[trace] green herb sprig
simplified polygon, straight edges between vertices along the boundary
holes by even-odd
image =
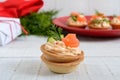
[[[54,38],[56,40],[61,40],[64,36],[62,33],[62,29],[58,27],[57,27],[54,25],[53,25],[49,28],[51,29],[47,32],[50,34],[49,36]]]
[[[57,27],[54,25],[53,25],[52,21],[55,16],[58,12],[57,10],[51,10],[47,11],[42,11],[38,13],[32,13],[26,16],[20,18],[21,23],[31,36],[31,34],[34,35],[38,35],[49,36],[59,34],[61,34],[62,30],[58,29],[57,31]]]

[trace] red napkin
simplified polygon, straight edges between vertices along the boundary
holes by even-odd
[[[0,16],[7,17],[15,17],[15,18],[24,16],[32,12],[37,12],[43,5],[44,4],[42,0],[8,0],[4,2],[0,2]]]
[[[0,7],[0,16],[5,17],[13,17],[17,18],[18,17],[17,10],[16,8],[10,8],[6,9],[2,7]]]

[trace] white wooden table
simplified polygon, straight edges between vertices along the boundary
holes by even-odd
[[[0,48],[0,80],[120,80],[120,38],[97,38],[79,37],[80,41],[80,49],[84,50],[85,54],[85,60],[80,64],[78,69],[75,71],[71,73],[67,74],[58,74],[51,72],[41,60],[40,57],[42,53],[41,52],[39,48],[40,48],[40,45],[46,42],[47,37],[37,36],[29,36],[25,37],[20,37],[16,39],[16,40],[5,46],[1,47]]]

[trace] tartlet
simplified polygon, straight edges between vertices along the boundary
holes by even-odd
[[[72,12],[67,20],[66,24],[71,27],[75,27],[84,28],[87,26],[87,20],[85,16],[84,15],[77,12]]]
[[[65,63],[58,63],[47,60],[45,56],[44,57],[44,53],[41,57],[41,58],[43,61],[52,72],[59,73],[69,73],[75,71],[79,65],[84,59],[84,56],[82,55],[80,56],[82,57],[74,61]]]
[[[111,19],[111,24],[113,29],[120,29],[120,16],[114,16],[112,20]]]
[[[68,73],[74,71],[81,62],[82,61],[84,60],[84,52],[82,50],[78,49],[79,44],[79,40],[77,39],[76,34],[69,34],[71,33],[67,34],[67,36],[63,37],[62,40],[54,40],[54,38],[48,38],[47,42],[48,40],[48,42],[42,45],[41,46],[40,48],[42,52],[42,56],[41,57],[42,61],[46,64],[51,71],[58,73]]]
[[[62,63],[63,62],[69,62],[77,60],[81,58],[81,55],[83,58],[84,53],[82,50],[81,53],[77,55],[73,56],[74,55],[62,55],[59,53],[52,51],[51,52],[46,50],[45,47],[45,45],[43,45],[41,46],[41,50],[43,53],[45,58],[49,60],[50,61]]]
[[[90,29],[97,29],[101,30],[102,28],[102,30],[105,29],[111,29],[112,28],[110,23],[110,19],[102,13],[98,12],[94,15],[93,15],[89,21],[88,26]]]

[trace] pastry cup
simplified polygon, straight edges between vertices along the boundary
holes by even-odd
[[[71,27],[82,28],[84,28],[88,25],[80,25],[73,23],[67,22],[67,25]]]
[[[82,28],[86,28],[87,25],[80,25],[70,24],[66,24],[71,27]]]
[[[101,28],[96,26],[88,25],[88,28],[91,29],[103,30],[107,30],[111,29],[111,25],[110,27],[101,27]]]
[[[113,29],[120,29],[120,23],[119,25],[117,24],[111,24]]]
[[[87,24],[83,24],[83,25],[77,23],[79,22],[75,22],[70,18],[69,18],[66,23],[68,26],[73,27],[80,28],[84,28],[88,25]],[[86,23],[87,23],[87,22],[86,21]]]
[[[60,63],[54,62],[47,60],[44,54],[42,54],[41,58],[42,60],[46,65],[49,69],[51,71],[57,73],[68,73],[72,72],[77,69],[78,65],[84,60],[84,56],[83,56],[77,60],[71,62],[65,63]]]
[[[43,45],[41,46],[41,50],[43,53],[45,58],[50,61],[62,63],[63,62],[69,62],[77,60],[82,57],[83,57],[84,53],[85,52],[81,51],[81,54],[73,56],[71,55],[61,55],[58,53],[53,53],[49,51],[48,52],[45,48],[45,45]]]

